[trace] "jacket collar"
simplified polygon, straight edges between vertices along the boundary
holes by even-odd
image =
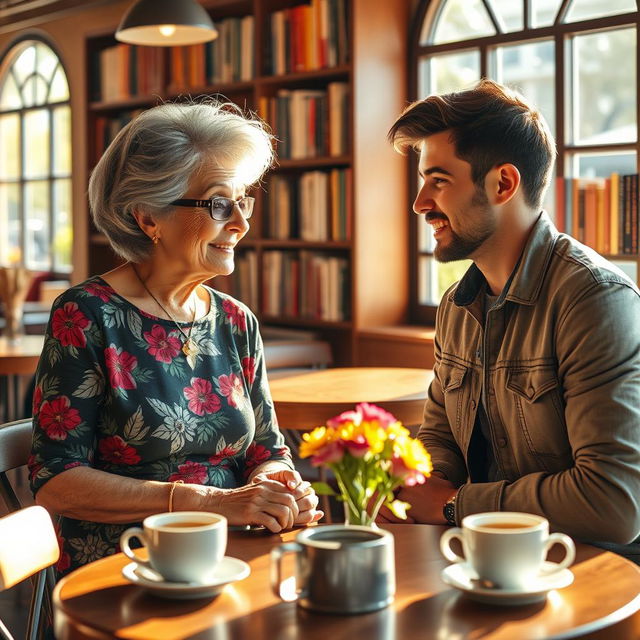
[[[495,306],[501,305],[504,300],[508,300],[527,305],[532,305],[536,301],[543,283],[545,274],[552,256],[557,238],[559,234],[546,212],[542,210],[530,234],[522,254]],[[480,292],[485,290],[486,280],[483,274],[474,263],[467,271],[457,286],[449,296],[449,300],[459,306],[468,306],[475,300]]]

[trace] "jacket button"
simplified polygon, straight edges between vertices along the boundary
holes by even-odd
[[[507,445],[507,441],[506,438],[499,438],[497,441],[498,446],[502,448],[503,448]]]

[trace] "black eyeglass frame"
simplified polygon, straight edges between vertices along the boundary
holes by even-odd
[[[236,200],[220,196],[215,196],[207,200],[199,199],[179,199],[169,203],[173,206],[200,208],[204,208],[209,210],[209,214],[212,219],[218,221],[226,221],[230,219],[232,215],[234,207],[238,207],[244,219],[249,219],[252,215],[255,202],[255,198],[251,196],[244,196]],[[223,209],[223,217],[214,215],[214,203],[224,203],[224,207],[216,206]],[[247,203],[248,207],[248,212],[242,208],[241,203]]]

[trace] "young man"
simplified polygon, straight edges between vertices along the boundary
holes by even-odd
[[[461,281],[450,288],[441,301],[436,319],[435,378],[429,390],[420,438],[432,455],[435,473],[424,485],[403,489],[399,497],[412,504],[409,514],[414,522],[459,524],[464,515],[485,511],[522,511],[546,515],[552,527],[580,540],[605,543],[629,556],[640,553],[637,545],[629,545],[640,533],[640,291],[624,274],[593,251],[558,231],[540,206],[551,176],[555,152],[553,139],[541,115],[514,92],[486,79],[470,90],[425,99],[410,106],[392,126],[389,137],[400,152],[413,147],[419,154],[419,171],[423,181],[413,208],[432,228],[436,242],[435,257],[444,262],[468,258],[474,262]],[[397,521],[388,510],[382,518]]]

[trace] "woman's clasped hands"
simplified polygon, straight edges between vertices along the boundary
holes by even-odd
[[[256,473],[247,485],[234,489],[222,490],[216,494],[216,504],[209,507],[226,516],[230,525],[240,525],[253,524],[262,525],[274,533],[297,526],[307,525],[318,521],[325,513],[317,509],[318,499],[309,482],[303,480],[297,471],[288,469],[278,469]]]

